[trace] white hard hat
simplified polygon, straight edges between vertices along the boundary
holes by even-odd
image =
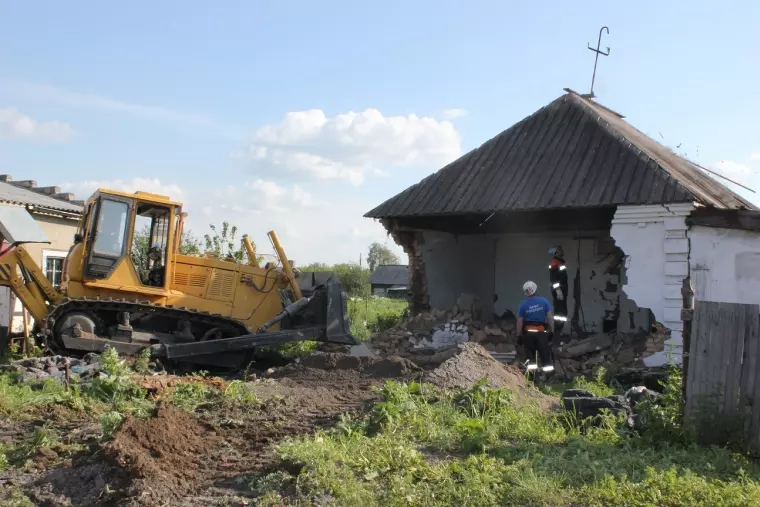
[[[537,290],[537,284],[532,281],[528,281],[523,285],[523,289],[524,293],[528,296],[531,296],[535,294]]]

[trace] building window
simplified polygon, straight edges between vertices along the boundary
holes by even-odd
[[[63,265],[66,254],[66,252],[52,251],[43,251],[43,264],[46,278],[58,289],[62,283],[63,277]]]

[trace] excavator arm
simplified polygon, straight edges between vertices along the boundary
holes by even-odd
[[[48,303],[61,303],[65,296],[54,287],[23,245],[14,245],[0,253],[0,286],[9,287],[20,300],[37,322],[44,322],[48,312]]]

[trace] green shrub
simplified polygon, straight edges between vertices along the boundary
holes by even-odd
[[[124,420],[124,416],[120,413],[116,411],[110,411],[103,414],[100,419],[102,437],[110,437],[121,425]]]

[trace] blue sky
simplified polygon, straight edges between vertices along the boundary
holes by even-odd
[[[545,2],[541,7],[506,1],[258,2],[37,2],[23,2],[0,2],[0,172],[46,185],[59,184],[85,198],[98,185],[165,192],[186,202],[193,230],[204,233],[208,223],[229,219],[265,246],[264,232],[276,227],[290,255],[300,262],[357,260],[372,240],[387,241],[380,226],[360,215],[564,93],[563,87],[588,92],[594,59],[586,44],[595,45],[600,26],[610,27],[601,44],[612,47],[610,57],[600,57],[595,90],[599,101],[622,113],[638,128],[702,163],[760,190],[760,65],[759,2],[639,2],[633,4]]]

